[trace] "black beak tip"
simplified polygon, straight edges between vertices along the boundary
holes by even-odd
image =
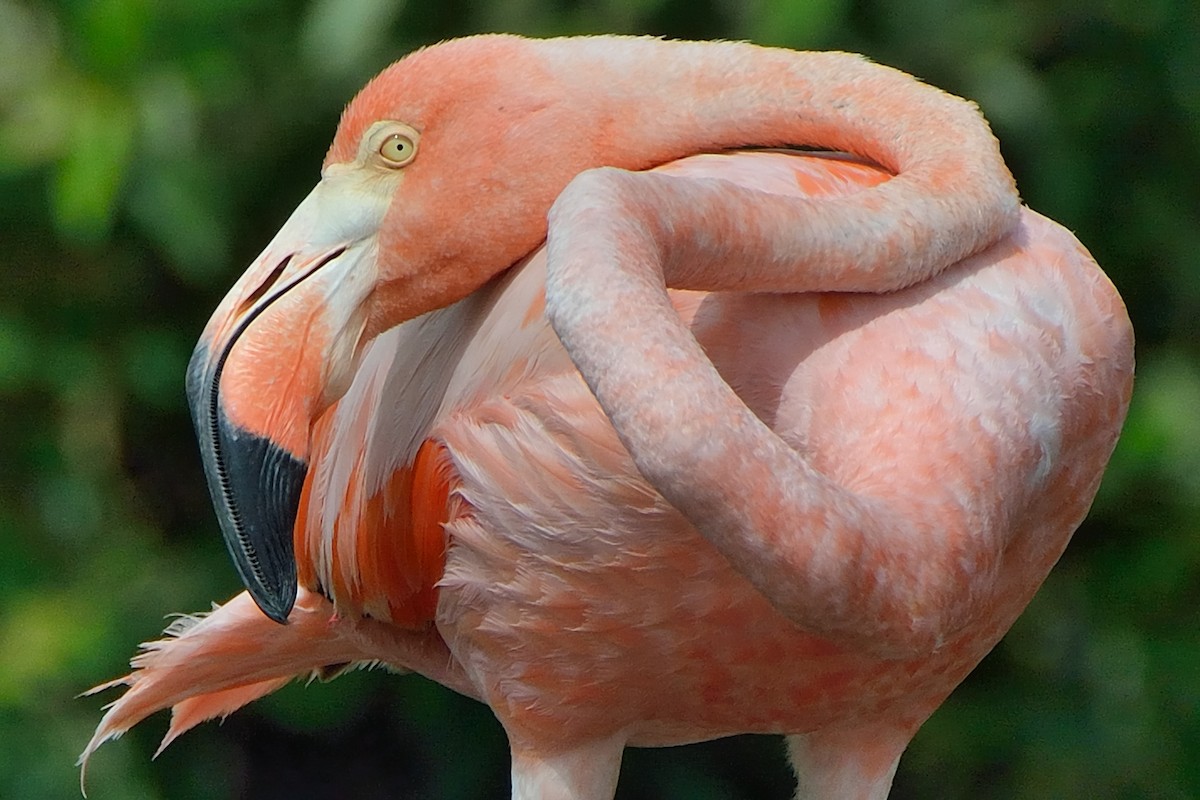
[[[297,568],[294,555],[293,532],[301,493],[308,466],[268,439],[248,432],[230,422],[222,412],[217,423],[220,463],[218,476],[209,475],[209,485],[225,499],[217,507],[225,542],[243,583],[264,614],[276,622],[285,623],[297,596]]]
[[[251,596],[255,601],[261,611],[270,619],[277,623],[286,625],[297,595],[297,585],[294,578],[291,582],[273,590],[267,587],[244,581]]]
[[[266,438],[239,427],[224,414],[213,377],[206,379],[198,365],[203,357],[199,350],[189,369],[188,393],[208,484],[225,543],[245,588],[266,616],[285,625],[297,595],[297,571],[292,537],[302,488],[307,472],[307,464]]]

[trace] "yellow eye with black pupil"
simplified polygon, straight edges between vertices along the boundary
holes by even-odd
[[[379,156],[390,166],[403,166],[409,163],[415,155],[415,141],[405,134],[395,133],[383,140],[379,147]]]

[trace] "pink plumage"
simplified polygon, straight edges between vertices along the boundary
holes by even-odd
[[[227,714],[294,676],[345,663],[376,662],[424,674],[490,704],[511,738],[514,798],[611,798],[624,746],[677,744],[746,732],[785,733],[804,797],[884,798],[901,753],[919,726],[1001,637],[1034,594],[1087,511],[1128,407],[1133,339],[1120,297],[1072,235],[1017,202],[987,127],[966,103],[849,56],[638,39],[530,40],[484,36],[428,49],[388,69],[348,108],[318,187],[217,310],[201,344],[225,371],[213,401],[241,428],[274,443],[307,469],[293,536],[301,589],[286,626],[275,625],[244,594],[143,652],[84,755],[161,707],[176,708],[167,742],[201,719]],[[702,153],[738,145],[837,147],[859,157],[780,151]],[[523,81],[467,76],[459,71],[500,57]],[[243,334],[237,321],[265,311]]]

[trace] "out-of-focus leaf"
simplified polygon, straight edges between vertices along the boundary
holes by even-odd
[[[190,347],[186,344],[184,336],[161,330],[147,329],[132,332],[125,344],[122,354],[122,363],[126,383],[133,395],[141,401],[164,410],[171,409],[179,403],[182,389],[182,379],[190,353]]]
[[[151,14],[151,0],[90,0],[75,5],[74,20],[77,34],[93,70],[107,74],[132,75],[143,62]]]
[[[1180,353],[1167,353],[1143,360],[1137,378],[1136,393],[1123,434],[1122,452],[1130,455],[1113,467],[1119,470],[1151,467],[1159,473],[1160,489],[1177,493],[1179,499],[1195,504],[1200,503],[1200,413],[1200,365]]]
[[[751,39],[757,43],[810,47],[819,47],[831,41],[835,33],[843,23],[851,7],[849,0],[811,0],[811,2],[771,2],[747,3],[748,32]]]
[[[183,160],[197,155],[200,123],[197,94],[187,76],[177,69],[152,70],[139,84],[137,94],[137,109],[142,148],[146,154],[166,160]]]
[[[58,31],[53,17],[46,9],[6,0],[0,0],[0,64],[5,65],[0,71],[0,110],[4,110],[18,98],[37,92],[43,86],[55,69],[57,60],[60,56]]]
[[[100,243],[109,232],[116,212],[116,200],[133,150],[135,121],[128,103],[115,93],[96,84],[82,83],[73,101],[66,147],[55,176],[53,202],[56,220],[60,233],[68,239],[95,244]]]
[[[69,96],[53,87],[49,90],[37,91],[15,98],[0,121],[0,174],[17,172],[61,158],[69,142],[74,105]]]
[[[129,210],[135,223],[143,233],[163,251],[172,270],[184,281],[199,286],[211,284],[217,276],[226,274],[230,259],[228,232],[217,210],[217,204],[224,196],[214,184],[214,177],[195,162],[174,160],[148,164],[130,188]]]
[[[99,628],[90,622],[92,612],[87,598],[77,596],[62,587],[56,591],[45,589],[39,592],[8,596],[0,613],[0,707],[20,705],[32,687],[52,688],[57,691],[71,688],[62,686],[65,667],[97,646]]]
[[[33,335],[24,322],[17,317],[0,312],[0,392],[13,392],[26,386],[35,372],[36,344]]]
[[[390,27],[399,16],[404,6],[403,0],[316,0],[309,7],[301,34],[301,45],[305,56],[316,72],[331,78],[343,78],[354,75],[380,51],[387,40]]]

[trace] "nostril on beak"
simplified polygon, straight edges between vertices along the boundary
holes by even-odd
[[[239,306],[237,310],[238,315],[243,314],[259,300],[278,280],[292,259],[294,254],[290,254],[283,258],[280,262]]]

